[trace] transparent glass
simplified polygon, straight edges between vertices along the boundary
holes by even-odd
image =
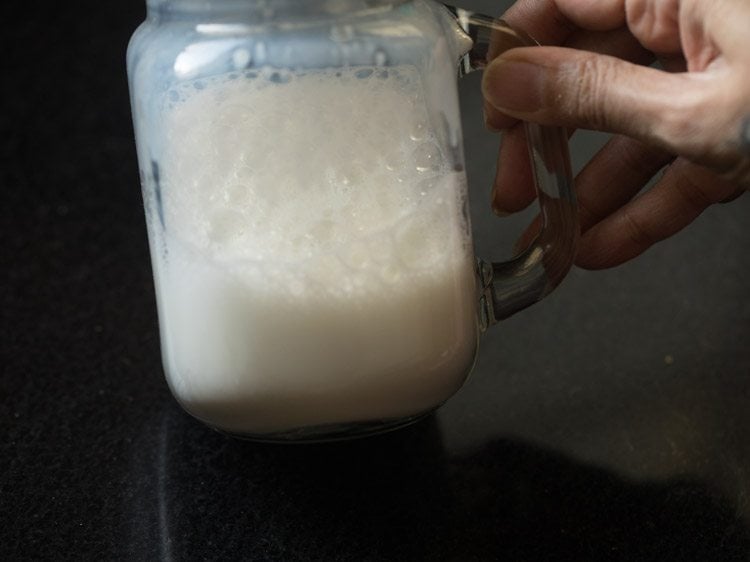
[[[148,18],[134,34],[127,53],[136,140],[157,297],[164,369],[173,394],[189,413],[216,429],[247,438],[284,441],[340,439],[380,432],[409,423],[438,407],[461,387],[473,365],[481,332],[493,323],[544,297],[571,268],[577,230],[565,137],[559,130],[529,126],[532,160],[542,206],[543,228],[533,245],[510,263],[494,264],[474,259],[468,213],[456,75],[479,68],[492,56],[525,41],[503,23],[427,0],[396,2],[369,0],[162,0],[149,3]]]

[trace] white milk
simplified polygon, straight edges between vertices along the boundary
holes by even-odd
[[[221,429],[248,434],[262,434],[328,424],[385,420],[420,414],[441,404],[461,386],[472,364],[476,348],[476,290],[468,225],[464,216],[464,175],[451,171],[429,123],[418,76],[408,66],[389,70],[322,71],[299,75],[272,73],[224,76],[172,91],[164,125],[168,146],[159,162],[162,218],[152,210],[150,224],[165,368],[173,392],[190,413]]]

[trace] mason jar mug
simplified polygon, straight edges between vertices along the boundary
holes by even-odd
[[[560,282],[571,266],[578,232],[565,134],[558,129],[526,125],[532,165],[544,223],[534,243],[510,262],[490,263],[474,258],[468,209],[456,76],[479,68],[502,51],[529,42],[502,22],[427,0],[149,0],[147,18],[132,37],[127,58],[139,164],[157,298],[164,370],[173,394],[189,414],[222,431],[249,438],[283,441],[337,439],[364,435],[402,426],[437,408],[461,387],[474,363],[480,334],[491,325],[542,298]]]

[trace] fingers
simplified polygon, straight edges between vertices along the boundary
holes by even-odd
[[[728,59],[741,58],[748,61],[747,36],[748,21],[750,17],[750,4],[745,0],[714,0],[710,2],[703,0],[673,0],[665,1],[643,0],[628,0],[626,12],[628,26],[633,33],[646,48],[660,55],[683,55],[692,62],[691,71],[702,71],[714,57],[720,53],[724,54]]]
[[[679,4],[678,0],[655,2],[651,0],[634,0],[627,3],[627,20],[628,26],[647,48],[659,54],[669,54],[681,52],[679,21]]]
[[[748,29],[748,21],[750,21],[750,3],[745,0],[715,0],[711,2],[706,2],[702,0],[683,0],[680,6],[680,26],[684,29],[689,29],[689,33],[685,34],[685,56],[696,55],[709,44],[713,44],[725,55],[728,60],[735,60],[747,64],[750,60],[750,50],[747,45]]]
[[[581,28],[598,31],[612,30],[625,25],[626,19],[625,0],[556,0],[557,7],[564,16]]]
[[[575,180],[580,227],[583,234],[629,202],[649,181],[656,173],[670,162],[675,157],[665,152],[656,150],[628,137],[615,136],[597,153],[578,175]],[[515,246],[517,250],[526,248],[539,230],[540,224],[537,218],[521,236]],[[504,195],[503,202],[520,196],[520,184],[512,184],[516,192],[511,196],[503,193],[502,189],[497,192],[496,201],[499,195]],[[527,185],[532,185],[530,176]],[[532,202],[524,200],[526,204]],[[532,189],[531,198],[534,194]]]
[[[712,110],[721,97],[734,94],[717,88],[720,81],[690,74],[673,74],[628,63],[617,58],[557,47],[538,47],[511,50],[492,62],[485,71],[483,86],[484,98],[501,111],[518,118],[549,125],[593,129],[623,134],[706,163],[723,158],[721,145],[727,125]]]
[[[672,155],[664,151],[657,150],[631,138],[620,136],[615,136],[607,142],[587,164],[575,179],[581,232],[584,233],[631,200],[651,179],[661,169],[674,159]]]
[[[522,30],[535,41],[544,45],[560,45],[572,40],[571,48],[589,48],[594,51],[609,54],[631,60],[627,52],[620,52],[616,46],[622,43],[623,35],[627,34],[638,45],[624,27],[625,21],[624,0],[518,0],[501,18],[515,29]],[[491,130],[500,130],[513,126],[517,120],[505,115],[491,104],[485,102],[484,106],[485,124]],[[607,33],[596,33],[600,31],[616,30],[621,27],[621,32],[617,33],[614,42],[610,41]],[[586,41],[581,38],[589,32],[581,29],[593,30],[597,41]],[[626,50],[633,50],[632,46]]]
[[[512,117],[506,115],[496,108],[490,103],[484,99],[483,106],[483,111],[485,127],[490,131],[497,132],[512,127],[519,122],[518,120]]]
[[[736,191],[736,185],[720,178],[709,170],[679,157],[667,170],[662,178],[652,189],[628,203],[586,232],[582,237],[576,264],[587,269],[601,269],[618,265],[639,255],[655,243],[674,234],[689,224],[709,206],[730,196]]]
[[[546,125],[601,130],[624,135],[612,139],[577,176],[576,180],[583,235],[577,264],[590,269],[612,267],[639,255],[654,243],[674,234],[695,219],[708,205],[736,198],[739,186],[750,186],[750,124],[748,114],[746,70],[750,54],[744,46],[750,6],[745,0],[717,0],[716,4],[693,0],[659,2],[640,0],[623,0],[519,0],[504,18],[513,26],[523,30],[543,44],[563,44],[567,47],[515,48],[502,54],[486,68],[483,83],[488,127],[499,129],[513,125],[516,118]],[[533,200],[531,175],[521,126],[515,124],[501,150],[493,194],[495,210],[509,212],[520,210]],[[642,186],[672,158],[671,153],[680,155],[650,191],[636,197]],[[650,62],[656,52],[665,71],[639,66]],[[540,225],[538,218],[520,240],[523,246]]]
[[[561,44],[572,32],[581,27],[594,30],[604,30],[613,29],[623,26],[625,22],[624,0],[519,0],[501,18],[513,27],[522,30],[542,45]]]
[[[506,132],[503,136],[498,158],[497,169],[495,180],[492,192],[492,207],[495,213],[501,216],[523,210],[535,199],[536,195],[532,173],[529,152],[526,139],[525,128],[521,123]]]
[[[623,27],[604,32],[583,30],[573,33],[562,46],[569,48],[616,57],[640,65],[647,65],[652,63],[656,57],[652,52],[644,48],[626,27]]]

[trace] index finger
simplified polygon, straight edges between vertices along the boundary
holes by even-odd
[[[576,29],[584,29],[594,31],[606,31],[616,29],[626,24],[624,0],[519,0],[501,16],[511,27],[524,31],[542,45],[561,45]]]

